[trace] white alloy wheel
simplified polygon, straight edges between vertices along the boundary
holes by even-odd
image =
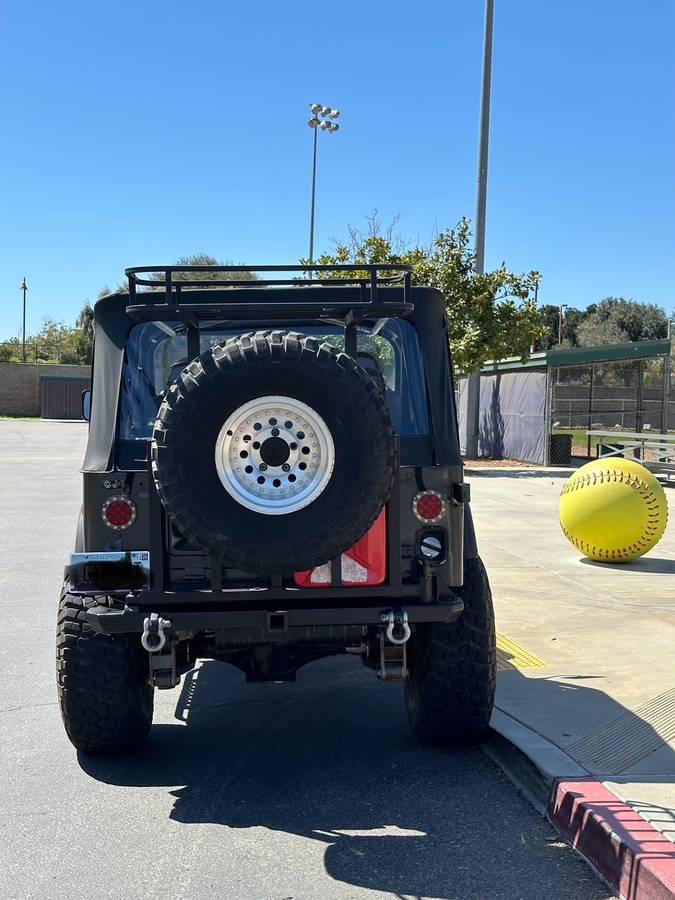
[[[215,447],[215,461],[217,473],[227,492],[244,507],[265,515],[282,515],[294,512],[310,504],[322,493],[332,474],[335,458],[333,438],[323,418],[309,406],[293,398],[281,396],[267,396],[254,399],[241,406],[230,415],[220,430]]]

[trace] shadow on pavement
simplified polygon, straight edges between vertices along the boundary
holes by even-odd
[[[675,772],[675,754],[666,744],[675,736],[673,717],[675,689],[668,690],[647,700],[632,710],[624,706],[602,689],[605,676],[558,672],[554,675],[528,676],[514,667],[509,669],[508,659],[498,679],[496,701],[496,707],[559,747],[593,776],[615,780],[640,781],[640,776],[634,777],[625,773],[638,764],[644,773],[652,755],[658,753],[648,781],[657,782],[659,773],[669,774]]]
[[[348,658],[315,662],[300,672],[297,685],[246,685],[237,670],[209,661],[186,676],[176,711],[177,723],[155,725],[146,749],[134,756],[104,759],[80,755],[80,765],[92,777],[114,785],[170,788],[175,800],[170,817],[180,823],[215,823],[235,829],[262,827],[325,843],[325,870],[334,880],[358,887],[415,897],[542,897],[541,884],[531,886],[533,855],[538,853],[543,877],[564,862],[565,850],[488,760],[476,749],[454,751],[420,746],[408,730],[400,685],[383,685]],[[572,873],[568,888],[556,878],[556,898],[575,900],[607,896],[592,875],[567,857]],[[295,864],[282,858],[278,860],[281,888],[285,867]],[[223,857],[228,854],[227,840],[223,840]]]
[[[581,557],[578,562],[588,566],[617,571],[628,571],[646,574],[662,574],[675,575],[675,560],[671,560],[653,557],[642,557],[632,562],[615,564],[592,560],[585,557]]]
[[[567,478],[572,475],[575,470],[572,468],[558,468],[538,469],[518,468],[512,469],[507,467],[490,469],[476,468],[472,468],[470,463],[465,463],[464,473],[468,479],[476,477],[487,478],[547,479],[552,480],[555,478]]]
[[[475,477],[486,478],[546,479],[563,478],[569,478],[579,468],[587,463],[594,461],[594,459],[573,460],[572,466],[540,468],[534,469],[525,467],[519,468],[516,463],[514,468],[505,467],[485,468],[481,466],[473,467],[470,461],[464,461],[464,468],[465,476],[470,479]],[[675,489],[675,478],[659,478],[659,483],[665,488],[670,487]]]

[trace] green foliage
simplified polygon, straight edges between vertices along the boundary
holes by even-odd
[[[668,318],[664,309],[653,303],[640,303],[622,298],[608,297],[588,309],[588,314],[577,329],[577,342],[582,346],[588,346],[635,341],[661,339],[667,336]]]
[[[625,330],[615,321],[611,319],[601,319],[593,314],[585,317],[576,330],[576,342],[578,346],[587,347],[602,345],[609,345],[629,342],[630,338]]]
[[[17,362],[21,361],[22,355],[22,346],[20,338],[13,338],[0,344],[0,362]]]
[[[31,363],[91,364],[93,343],[94,319],[93,306],[88,299],[84,304],[74,324],[70,326],[46,317],[39,332],[26,336],[26,362]],[[256,272],[245,271],[234,273],[177,273],[174,280],[196,279],[205,281],[222,280],[257,280]],[[18,337],[0,344],[0,362],[22,362],[22,340]],[[228,265],[207,254],[199,254],[180,257],[175,264],[179,266],[196,265]],[[114,293],[127,292],[127,282],[120,282],[113,291],[106,285],[99,292],[96,301]],[[163,280],[163,274],[150,275],[154,280]]]
[[[93,309],[87,300],[82,309],[75,325],[70,326],[50,318],[45,318],[41,328],[37,333],[26,336],[26,363],[52,363],[87,365],[91,363],[93,328]],[[0,362],[22,362],[22,341],[20,336],[0,344]]]
[[[258,280],[257,274],[249,270],[235,272],[176,272],[172,277],[174,281],[196,280],[208,282],[213,281],[225,281]],[[202,253],[179,257],[175,262],[175,266],[220,265],[234,265],[229,261],[224,262],[208,254]],[[155,273],[150,276],[153,280],[164,282],[165,278],[164,273]]]
[[[222,281],[259,280],[256,272],[249,270],[239,272],[178,272],[171,275],[174,282],[180,281],[195,280],[208,282],[217,280]],[[209,254],[203,253],[199,253],[179,257],[173,265],[180,266],[217,265],[233,265],[230,261],[222,261]],[[128,289],[128,281],[119,282],[113,291],[106,285],[97,296],[97,300],[114,293],[126,293]],[[161,271],[152,273],[145,273],[139,276],[163,284],[166,276]],[[156,288],[148,287],[144,290],[160,290],[160,286]]]
[[[559,345],[559,322],[560,310],[559,306],[544,304],[539,309],[540,322],[545,331],[544,335],[536,343],[536,350],[546,350]],[[562,345],[568,347],[577,346],[576,330],[586,316],[588,312],[570,307],[563,310]]]
[[[563,346],[592,346],[646,340],[661,339],[667,337],[668,317],[664,310],[658,305],[620,298],[608,297],[596,304],[591,304],[584,310],[569,308],[564,310]],[[537,349],[548,349],[558,344],[558,325],[559,307],[552,305],[543,305],[539,312],[546,333],[537,345]]]
[[[531,344],[545,333],[537,311],[535,295],[540,275],[536,272],[515,275],[503,265],[494,271],[482,274],[477,273],[475,255],[470,246],[471,233],[469,219],[462,219],[455,228],[438,233],[429,247],[407,247],[402,239],[394,234],[394,223],[383,233],[376,214],[367,219],[369,228],[364,232],[350,226],[346,241],[336,242],[334,253],[324,253],[315,261],[320,264],[359,263],[369,264],[386,263],[408,265],[413,267],[413,284],[439,288],[446,296],[448,331],[455,364],[460,371],[473,371],[487,361],[513,356],[527,357]],[[308,265],[310,260],[304,259],[300,263]]]

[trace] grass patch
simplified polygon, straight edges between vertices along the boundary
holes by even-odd
[[[42,417],[36,416],[30,416],[8,415],[0,415],[0,421],[40,421]]]
[[[588,452],[588,436],[585,428],[561,428],[552,428],[552,434],[567,434],[572,436],[572,455],[582,455],[586,456]],[[596,455],[596,448],[600,440],[597,436],[591,436],[591,455]]]

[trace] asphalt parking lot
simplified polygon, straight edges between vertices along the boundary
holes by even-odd
[[[0,820],[0,894],[6,898],[210,897],[279,900],[326,898],[543,898],[594,900],[611,895],[480,750],[450,751],[419,746],[408,731],[399,685],[383,685],[351,658],[322,661],[302,670],[295,685],[246,685],[236,670],[209,661],[187,676],[181,689],[156,695],[155,727],[147,747],[135,757],[79,758],[64,735],[56,703],[54,679],[54,624],[63,564],[72,547],[80,495],[79,467],[86,437],[86,427],[78,423],[0,421],[0,464],[4,500],[0,527],[3,579],[0,652],[2,816]]]

